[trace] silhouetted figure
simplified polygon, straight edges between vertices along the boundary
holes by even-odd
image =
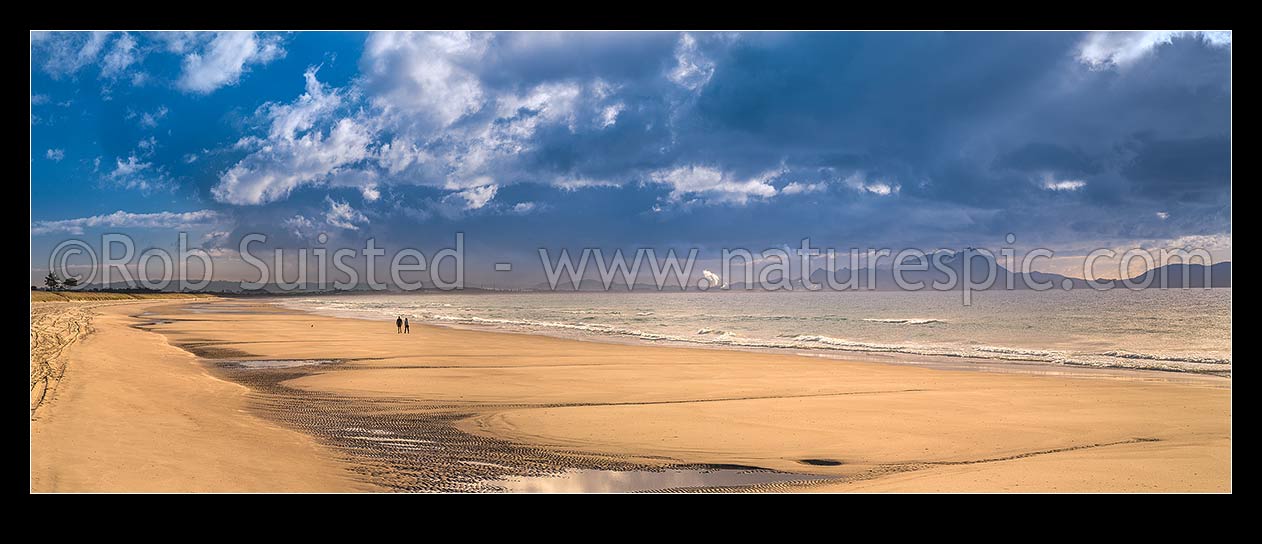
[[[397,334],[402,333],[403,321],[403,320],[401,316],[396,319]]]
[[[408,318],[404,318],[404,334],[410,334],[410,326]]]

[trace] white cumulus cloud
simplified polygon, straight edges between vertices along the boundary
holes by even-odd
[[[31,223],[31,236],[52,233],[83,234],[85,229],[94,228],[186,228],[194,226],[212,224],[221,219],[219,213],[209,210],[182,212],[129,213],[121,210],[110,214],[71,219],[48,221],[39,221]]]
[[[406,32],[381,32],[372,34],[367,41],[360,68],[366,85],[373,93],[373,102],[388,114],[398,114],[414,119],[419,118],[432,127],[446,127],[462,117],[479,110],[485,101],[480,79],[467,67],[480,61],[488,47],[489,36],[467,33]]]
[[[610,180],[586,178],[579,176],[561,176],[554,179],[552,183],[553,186],[569,191],[573,191],[586,188],[601,187],[616,187],[620,184]]]
[[[314,227],[314,222],[310,219],[303,215],[299,214],[283,221],[282,225],[297,237],[301,238],[308,234]]]
[[[625,108],[625,104],[620,102],[605,107],[601,112],[600,119],[600,127],[605,128],[615,125],[620,114]]]
[[[1173,32],[1169,31],[1137,32],[1096,32],[1088,34],[1078,45],[1077,59],[1095,70],[1113,67],[1124,67],[1146,56],[1162,45],[1170,44],[1176,39],[1198,39],[1212,46],[1219,47],[1231,47],[1231,32]]]
[[[697,41],[692,35],[685,33],[680,38],[675,50],[675,56],[676,64],[668,74],[668,78],[675,83],[691,91],[697,91],[706,85],[714,74],[715,64],[698,49]]]
[[[845,179],[844,182],[847,186],[855,190],[862,192],[880,196],[887,196],[899,193],[901,189],[900,185],[886,181],[880,180],[870,180],[862,173],[855,173]]]
[[[173,182],[165,168],[144,160],[133,153],[126,158],[115,158],[115,168],[104,176],[105,180],[117,186],[128,189],[134,189],[146,192],[165,189],[171,186]],[[145,140],[140,143],[142,150],[148,145],[149,140]]]
[[[1079,180],[1062,180],[1048,179],[1043,182],[1043,188],[1048,190],[1059,191],[1075,191],[1081,189],[1086,186],[1086,182]]]
[[[821,182],[819,183],[810,183],[790,182],[780,189],[780,193],[787,195],[801,194],[821,192],[826,189],[826,184]]]
[[[58,32],[41,35],[38,40],[32,34],[32,50],[39,49],[44,57],[43,67],[46,72],[55,78],[66,76],[77,72],[86,66],[96,63],[109,38],[109,32]]]
[[[345,201],[334,200],[330,197],[326,196],[325,200],[328,208],[325,214],[325,221],[332,226],[349,230],[358,230],[359,225],[365,224],[369,222],[367,217],[361,212],[357,210]]]
[[[369,158],[374,137],[368,127],[352,118],[340,118],[325,132],[318,125],[331,118],[341,103],[341,94],[329,90],[316,79],[315,69],[306,72],[306,93],[290,104],[269,104],[263,108],[270,122],[267,138],[245,138],[239,144],[255,151],[222,174],[212,193],[218,201],[241,205],[258,205],[282,199],[295,189],[303,185],[320,183],[337,174],[345,167]],[[363,193],[370,197],[375,191],[375,181],[366,176],[361,178],[343,177],[347,185],[372,187]]]
[[[466,201],[465,209],[470,210],[479,209],[485,206],[494,198],[497,193],[498,189],[497,185],[492,184],[478,187],[474,187],[460,191],[455,194]]]
[[[221,87],[236,84],[243,73],[249,69],[250,65],[263,64],[284,56],[285,52],[281,46],[280,38],[276,36],[261,36],[253,32],[220,32],[198,51],[188,53],[183,60],[183,70],[178,84],[182,89],[196,93],[207,94]]]
[[[713,201],[745,205],[751,198],[768,198],[774,196],[778,191],[766,180],[779,172],[772,172],[753,179],[736,179],[713,167],[691,165],[653,172],[650,178],[655,182],[671,187],[670,199],[677,201],[689,195],[697,195]]]
[[[168,108],[165,106],[160,106],[154,111],[141,114],[138,121],[141,126],[148,128],[155,128],[161,120],[165,118],[169,112]]]
[[[103,58],[101,66],[101,76],[106,77],[116,77],[120,75],[139,60],[139,54],[137,50],[137,41],[129,33],[123,33],[115,40],[111,49]]]

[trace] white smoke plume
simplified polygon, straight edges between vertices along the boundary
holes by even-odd
[[[703,270],[703,278],[709,283],[710,287],[728,288],[728,284],[721,279],[717,274],[707,269],[708,270]]]

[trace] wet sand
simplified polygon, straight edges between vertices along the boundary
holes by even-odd
[[[496,491],[515,486],[495,483],[516,478],[529,482],[557,473],[610,475],[613,470],[637,475],[660,470],[764,469],[794,474],[746,489],[802,491],[1230,491],[1230,379],[1214,377],[1169,381],[1159,374],[1040,376],[847,361],[781,354],[611,344],[413,325],[411,335],[396,334],[392,323],[315,316],[248,300],[150,305],[148,332],[123,326],[127,333],[163,340],[162,355],[185,363],[184,369],[220,384],[196,398],[164,399],[187,415],[225,426],[251,420],[270,432],[291,433],[295,449],[268,453],[282,471],[303,465],[282,462],[288,456],[325,464],[304,489],[347,489],[353,482],[328,474],[351,473],[355,484],[410,491]],[[100,384],[101,392],[117,388],[108,400],[145,412],[150,403],[133,401],[132,389],[148,390],[149,375],[123,366],[111,368],[116,384]],[[139,337],[120,338],[123,330],[111,327],[71,350],[79,355],[108,335],[130,348],[112,357],[145,358]],[[178,450],[150,455],[152,462],[182,467],[188,478],[215,457],[212,450],[199,452],[202,463],[189,462]],[[101,460],[67,453],[68,458],[40,463],[41,471],[62,472],[78,463],[87,469]],[[33,457],[46,446],[35,438],[68,431],[37,422],[32,431]],[[56,489],[32,461],[33,486]],[[70,389],[64,385],[48,416],[52,423]],[[106,312],[121,325],[140,320]],[[72,365],[68,385],[79,380]]]
[[[307,436],[251,414],[248,388],[212,377],[192,354],[168,345],[164,337],[133,326],[144,321],[132,316],[169,302],[102,303],[34,303],[32,314],[33,351],[44,351],[34,336],[38,320],[46,339],[69,326],[76,336],[58,366],[56,388],[42,398],[37,411],[33,384],[31,434],[31,491],[38,492],[310,491],[355,491],[376,489],[347,472],[331,452]]]

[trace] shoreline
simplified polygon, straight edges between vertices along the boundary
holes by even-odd
[[[517,330],[467,324],[423,322],[416,325],[486,333],[533,336],[592,343],[653,348],[658,347],[722,351],[814,358],[844,362],[856,362],[923,367],[971,372],[986,372],[1086,378],[1103,378],[1180,383],[1209,383],[1228,386],[1232,377],[1231,372],[1206,371],[1202,372],[1168,369],[1080,365],[1023,359],[979,358],[962,355],[927,355],[897,352],[815,349],[784,347],[763,347],[663,340],[655,341],[597,335],[567,334]],[[311,313],[326,316],[377,322],[377,319]],[[308,310],[290,308],[304,313]]]
[[[910,352],[812,347],[750,345],[669,339],[649,340],[632,335],[514,329],[509,326],[460,322],[453,320],[448,322],[425,320],[416,325],[478,332],[545,337],[566,340],[628,346],[715,350],[809,357],[840,361],[853,361],[918,366],[955,370],[1065,376],[1189,382],[1231,380],[1232,370],[1196,370],[1080,364],[1031,359],[994,357],[987,358],[964,355],[914,353]],[[289,310],[335,318],[377,322],[389,316],[371,316],[345,311],[321,311],[290,305],[282,298],[264,298],[255,302],[274,305]]]
[[[1230,491],[1230,379],[1179,383],[1147,379],[1088,379],[974,371],[696,347],[627,345],[416,324],[410,335],[396,335],[391,323],[323,316],[258,301],[224,300],[162,304],[132,318],[165,342],[195,356],[210,376],[248,387],[248,412],[286,429],[302,432],[361,485],[404,491],[499,491],[504,478],[555,478],[579,473],[632,474],[678,470],[703,472],[732,467],[789,473],[787,483],[714,487],[721,491],[914,491],[937,490],[1015,491]]]

